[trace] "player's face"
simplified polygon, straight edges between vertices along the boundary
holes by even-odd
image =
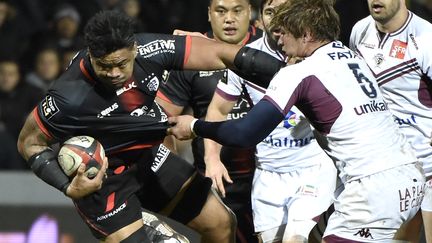
[[[404,2],[401,3],[401,0],[368,0],[369,11],[374,20],[382,24],[385,24],[393,18],[398,12],[401,8],[401,4]]]
[[[17,64],[13,62],[3,62],[1,63],[0,64],[0,90],[4,92],[9,92],[13,90],[18,84],[20,79],[19,69]]]
[[[240,44],[246,37],[248,32],[249,24],[251,13],[251,8],[249,2],[246,0],[213,0],[211,4],[208,9],[208,17],[216,40],[222,41],[233,44]]]
[[[262,11],[261,16],[264,29],[266,33],[269,38],[269,42],[273,49],[276,49],[278,40],[280,37],[280,29],[270,29],[270,23],[276,12],[276,8],[283,3],[287,1],[288,0],[268,0],[264,5]]]
[[[290,33],[282,29],[281,30],[281,36],[278,41],[278,44],[282,47],[282,51],[286,56],[290,58],[293,57],[304,57],[305,45],[305,41],[304,43],[303,38],[296,38]]]
[[[106,86],[115,88],[116,89],[121,88],[126,81],[132,76],[133,70],[134,60],[136,56],[136,45],[132,46],[134,47],[120,49],[100,58],[97,58],[90,56],[92,66],[94,70],[96,75]]]

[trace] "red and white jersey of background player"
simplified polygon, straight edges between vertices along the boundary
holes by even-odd
[[[293,171],[298,169],[312,166],[325,161],[332,162],[319,146],[313,134],[310,124],[296,107],[293,107],[286,115],[284,120],[261,142],[256,147],[257,167],[265,170],[283,173]],[[227,83],[219,81],[216,92],[227,100],[236,100],[242,94],[242,85],[244,84],[253,104],[256,104],[264,95],[266,91],[265,89],[247,81],[238,76],[229,69],[228,74]],[[246,46],[263,51],[282,61],[285,57],[270,48],[265,35],[262,37]]]
[[[283,114],[287,114],[293,105],[297,106],[308,119],[317,132],[315,136],[318,142],[335,163],[343,182],[360,178],[395,167],[417,161],[413,151],[395,124],[376,82],[365,61],[337,40],[319,48],[310,56],[300,63],[282,68],[272,80],[263,99],[268,100]]]
[[[432,88],[432,24],[409,12],[408,19],[400,29],[392,33],[386,34],[380,39],[373,17],[369,16],[359,21],[353,28],[350,40],[350,48],[364,57],[376,79],[390,110],[394,114],[393,118],[414,148],[418,158],[422,163],[427,177],[432,175],[432,148],[429,144],[432,130]]]

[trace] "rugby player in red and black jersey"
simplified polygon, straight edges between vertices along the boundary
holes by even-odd
[[[192,150],[195,165],[202,174],[212,179],[213,185],[222,195],[224,203],[236,213],[238,226],[236,236],[236,242],[252,243],[257,242],[252,221],[251,193],[253,174],[255,167],[255,148],[246,149],[223,147],[219,158],[205,158],[204,143],[204,138],[198,137],[192,141]],[[214,71],[201,71],[187,70],[170,72],[168,80],[161,84],[156,100],[166,110],[169,115],[176,116],[181,115],[189,106],[192,110],[195,117],[204,118],[218,82],[226,79],[227,69]],[[251,7],[249,0],[209,0],[208,17],[212,28],[204,35],[215,40],[232,44],[243,45],[250,43],[260,38],[263,33],[261,29],[257,29],[250,25]],[[242,117],[247,113],[251,106],[247,95],[243,95],[235,105],[228,115],[228,119],[237,119]],[[230,184],[223,185],[223,180]]]
[[[94,16],[84,29],[87,48],[76,56],[68,69],[52,86],[45,97],[29,116],[20,134],[18,149],[36,175],[50,185],[60,190],[73,200],[77,210],[96,238],[106,242],[151,242],[143,226],[141,207],[164,214],[195,229],[202,234],[202,240],[206,242],[234,242],[235,219],[216,196],[210,192],[211,181],[196,173],[194,168],[185,161],[174,155],[161,144],[167,129],[166,114],[153,100],[166,70],[186,68],[201,70],[230,68],[239,69],[249,74],[270,77],[279,69],[277,60],[247,48],[220,43],[197,37],[154,34],[133,34],[133,23],[131,19],[116,11],[103,11]],[[70,181],[57,164],[55,152],[49,146],[77,135],[89,135],[100,141],[106,150],[107,157],[106,164],[92,180],[84,175],[84,165],[80,166],[77,175]],[[262,68],[267,65],[268,71]]]

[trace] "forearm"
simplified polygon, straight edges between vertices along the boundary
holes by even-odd
[[[208,107],[205,119],[207,121],[223,121],[227,119],[227,116],[234,106],[236,101],[227,100],[221,97],[216,91]],[[218,143],[210,139],[204,139],[205,155],[205,163],[209,163],[213,161],[220,161],[220,153],[222,146]]]
[[[223,145],[237,147],[250,147],[254,146],[264,139],[280,122],[284,117],[282,113],[268,101],[262,100],[242,119],[233,120],[222,122],[213,122],[197,121],[192,129],[197,135],[205,138],[209,138]]]
[[[240,49],[235,58],[234,63],[235,69],[232,70],[241,77],[264,88],[267,88],[274,75],[283,67],[287,64],[279,60],[264,52],[252,48],[244,47]]]
[[[184,66],[184,69],[203,70],[212,70],[229,68],[236,72],[241,77],[254,83],[262,87],[267,88],[269,83],[274,75],[278,72],[281,67],[285,66],[285,63],[264,52],[247,47],[243,47],[236,45],[218,42],[198,37],[192,37],[192,42],[190,54]]]
[[[60,167],[57,160],[57,155],[50,148],[48,144],[49,139],[41,132],[32,115],[30,115],[21,131],[18,141],[18,150],[27,162],[32,171],[41,179],[48,184],[56,188],[64,193],[66,193],[67,186],[69,185],[69,179]]]

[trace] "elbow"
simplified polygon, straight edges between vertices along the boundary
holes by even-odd
[[[17,149],[20,155],[26,159],[27,159],[27,156],[25,156],[26,152],[25,147],[26,149],[26,140],[27,140],[22,134],[21,132],[20,134],[17,141]]]

